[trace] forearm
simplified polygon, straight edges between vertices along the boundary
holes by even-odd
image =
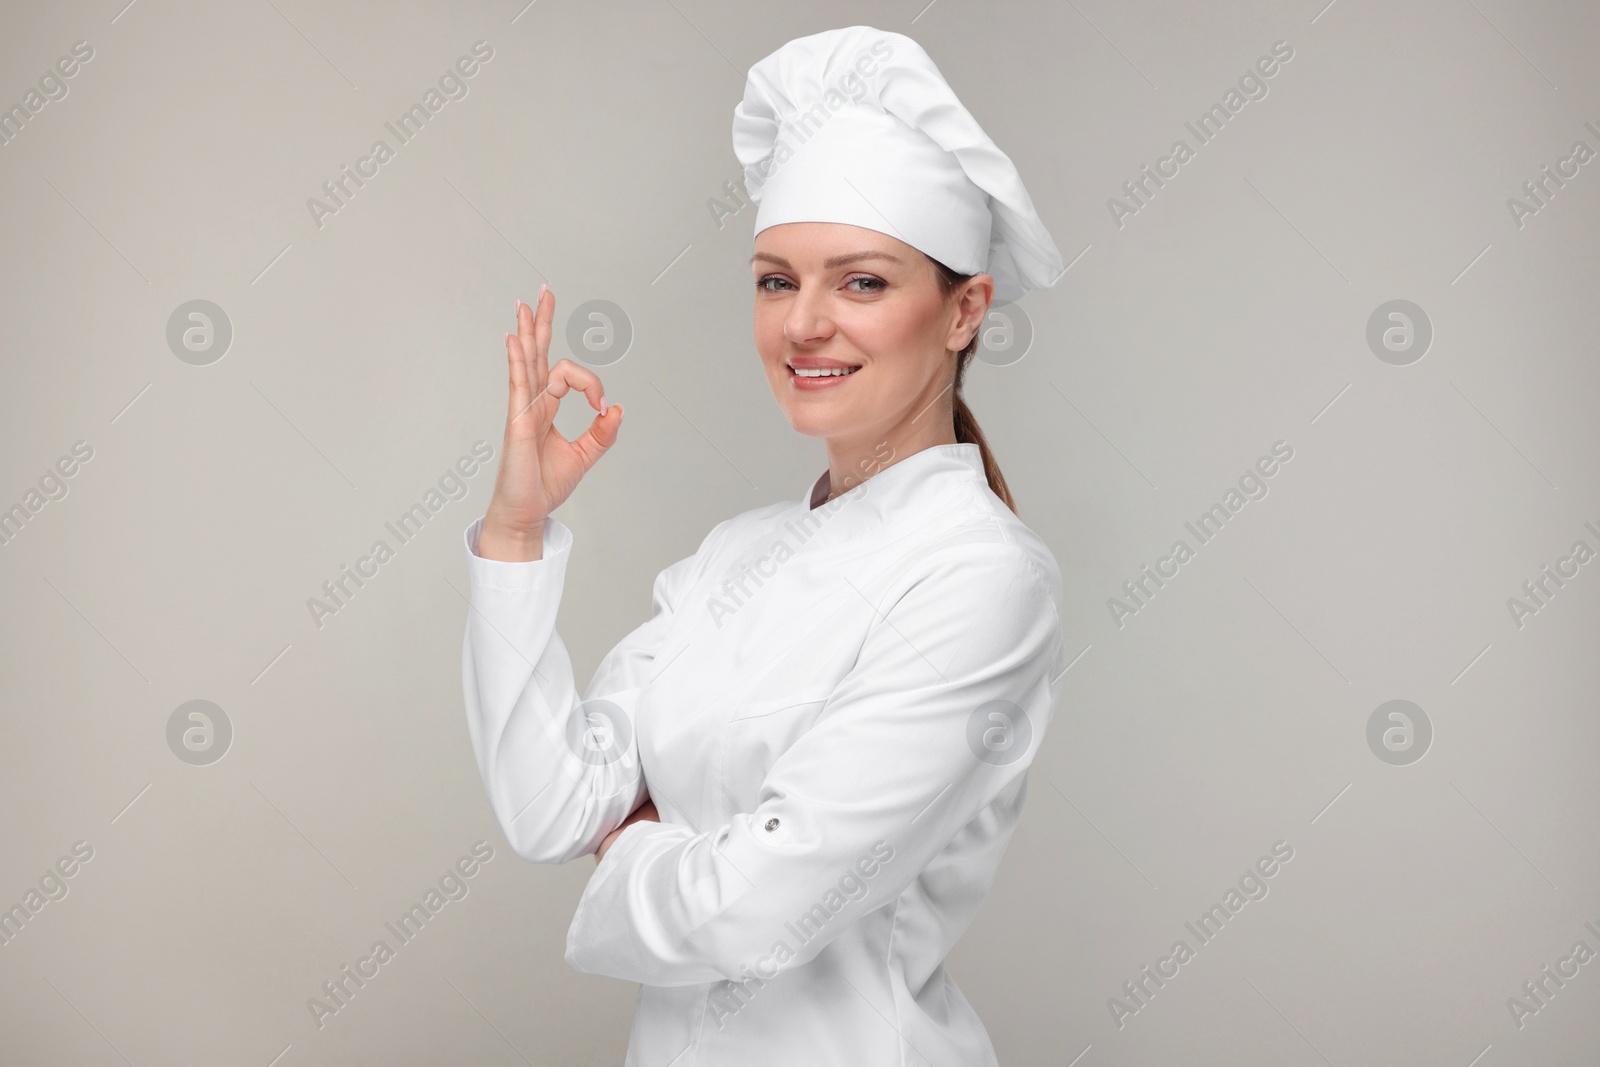
[[[555,628],[571,535],[558,525],[550,528],[547,559],[518,563],[468,558],[472,598],[463,643],[463,694],[470,739],[491,806],[515,854],[533,862],[562,862],[589,852],[631,811],[643,786],[628,724],[598,721],[595,708],[585,707],[577,691],[569,656]],[[594,742],[609,728],[619,745],[606,759],[595,759]],[[628,694],[617,694],[618,699],[629,704]],[[626,716],[619,706],[612,714]]]

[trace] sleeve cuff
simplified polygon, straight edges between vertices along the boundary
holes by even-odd
[[[630,859],[653,838],[661,837],[660,848],[673,848],[699,835],[686,825],[641,820],[626,827],[614,840],[592,874],[578,902],[566,939],[565,963],[581,972],[620,977],[638,968],[643,961],[632,959],[625,931],[637,918],[627,913],[627,887],[607,893],[609,883],[617,879],[627,882],[626,868]]]
[[[463,531],[469,577],[473,585],[481,587],[519,590],[536,588],[553,573],[563,573],[571,549],[572,537],[570,529],[552,517],[547,517],[544,526],[541,559],[517,562],[485,559],[477,554],[477,544],[484,519],[481,515]]]

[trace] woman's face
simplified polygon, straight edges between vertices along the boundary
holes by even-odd
[[[877,231],[840,223],[798,222],[768,227],[756,236],[752,270],[755,283],[754,336],[773,394],[793,427],[802,434],[870,447],[870,442],[904,440],[949,424],[955,353],[964,348],[987,311],[993,280],[979,274],[945,298],[932,260],[912,246]],[[806,371],[853,368],[840,375],[814,377]]]

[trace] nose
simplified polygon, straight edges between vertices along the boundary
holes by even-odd
[[[802,286],[793,297],[783,324],[784,337],[791,343],[802,346],[813,345],[826,341],[835,330],[827,313],[826,293],[816,285]]]

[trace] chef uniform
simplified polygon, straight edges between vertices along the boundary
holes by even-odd
[[[663,569],[654,581],[652,614],[608,653],[581,694],[555,622],[575,535],[555,517],[546,519],[541,560],[507,563],[476,555],[481,517],[464,532],[471,601],[462,654],[467,727],[491,807],[513,851],[528,862],[561,863],[590,854],[648,796],[661,819],[629,824],[593,871],[567,935],[565,961],[575,969],[641,984],[625,1063],[631,1067],[969,1067],[997,1062],[983,1025],[942,964],[985,897],[1025,801],[1028,768],[1047,729],[1063,670],[1059,569],[1048,547],[989,489],[978,445],[954,442],[898,456],[885,444],[869,477],[835,494],[826,470],[804,496],[753,509],[715,525],[694,554]],[[895,235],[963,273],[991,272],[1008,299],[1059,277],[1060,260],[1013,168],[952,94],[927,55],[909,37],[859,25],[795,40],[754,66],[735,118],[735,146],[760,205],[755,229],[790,221],[844,221]],[[806,113],[817,122],[776,166],[779,143]]]

